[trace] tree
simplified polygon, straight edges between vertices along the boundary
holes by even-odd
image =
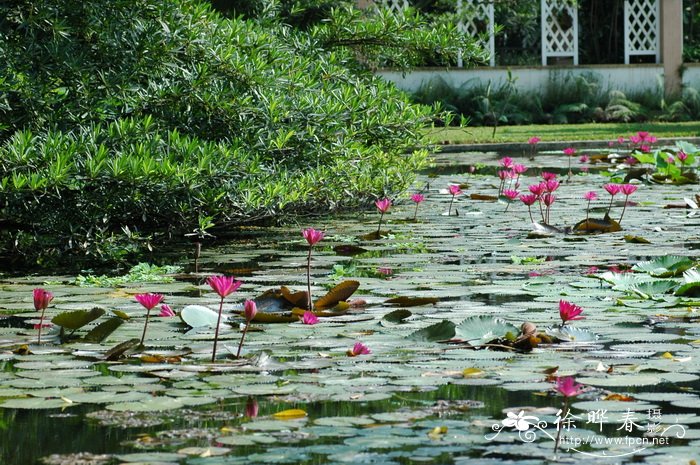
[[[406,96],[370,73],[372,67],[385,64],[407,67],[429,51],[448,62],[461,49],[481,58],[473,41],[447,26],[430,27],[413,11],[402,17],[375,10],[357,10],[346,3],[322,9],[326,13],[291,27],[280,3],[255,11],[255,15],[226,18],[196,0],[48,0],[39,4],[29,0],[14,0],[0,4],[0,53],[5,67],[0,82],[0,245],[5,255],[52,264],[60,257],[88,255],[109,261],[126,258],[147,246],[198,228],[203,217],[221,226],[365,204],[378,195],[395,195],[413,182],[412,170],[423,165],[426,153],[412,149],[420,144],[420,129],[435,116],[432,109],[411,104]]]

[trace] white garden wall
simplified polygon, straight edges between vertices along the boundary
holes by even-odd
[[[641,65],[608,65],[525,67],[505,67],[462,69],[442,69],[428,68],[418,69],[404,75],[400,71],[382,70],[377,73],[388,80],[393,82],[401,89],[412,92],[429,83],[434,76],[441,76],[451,87],[485,85],[490,81],[494,89],[507,82],[509,69],[519,91],[540,91],[550,83],[564,82],[580,75],[596,77],[603,89],[618,90],[625,92],[650,91],[660,91],[663,87],[663,64],[643,64]],[[695,83],[696,88],[700,83],[700,66],[689,66],[683,76],[684,84]]]

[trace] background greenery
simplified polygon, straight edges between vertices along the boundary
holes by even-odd
[[[6,263],[54,263],[87,256],[94,262],[126,259],[152,246],[193,231],[201,234],[207,228],[363,205],[380,196],[394,196],[413,181],[413,170],[423,165],[427,153],[410,151],[421,140],[420,128],[434,117],[433,109],[412,104],[404,94],[370,74],[375,65],[407,68],[429,53],[446,64],[462,49],[467,60],[484,58],[472,41],[447,24],[430,26],[412,11],[401,17],[375,10],[359,11],[349,2],[306,1],[300,2],[237,2],[247,10],[228,9],[228,19],[197,0],[14,0],[0,3],[0,55],[3,69],[0,79],[0,254]]]

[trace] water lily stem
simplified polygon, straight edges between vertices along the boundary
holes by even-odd
[[[413,220],[416,221],[417,217],[417,215],[419,203],[416,203],[416,208],[415,208]]]
[[[215,337],[213,345],[213,349],[212,354],[211,363],[215,362],[217,346],[220,325],[223,307],[223,303],[224,299],[225,298],[221,297],[220,302],[219,310],[218,314],[217,323],[215,330]]]
[[[586,224],[588,224],[589,219],[590,201],[589,199],[587,203],[586,214]]]
[[[618,221],[618,223],[621,223],[622,221],[622,219],[626,210],[627,203],[629,195],[625,197],[625,201],[624,203],[622,212],[620,217]]]
[[[245,336],[246,336],[250,323],[250,321],[246,321],[246,325],[244,328],[242,336],[240,341],[239,344],[236,356],[236,358],[240,358],[240,355]]]
[[[310,283],[311,254],[312,254],[312,246],[309,246],[309,249],[307,259],[307,296],[307,309],[312,311],[312,299]]]
[[[151,309],[149,308],[148,307],[147,312],[146,319],[144,325],[142,336],[140,342],[141,347],[144,344],[146,332],[149,320],[150,313]]]
[[[562,416],[559,417],[559,422],[557,426],[557,433],[555,441],[554,451],[555,456],[558,450],[561,433],[563,428],[562,425],[562,421],[568,414],[568,409],[569,397],[565,397],[563,406],[562,411]]]
[[[38,342],[40,345],[41,341],[41,336],[43,325],[44,316],[45,308],[42,308],[42,309],[39,326],[38,331]]]
[[[378,228],[377,231],[377,235],[379,239],[381,237],[380,230],[381,232],[381,227],[384,214],[384,212],[381,212],[380,217]]]
[[[532,206],[528,205],[528,211],[531,222],[534,223],[534,221],[531,211],[531,207]]]
[[[448,216],[452,215],[451,214],[451,208],[454,201],[455,196],[453,194],[449,205],[448,212]],[[499,190],[499,194],[500,196],[500,192]]]
[[[607,216],[609,216],[613,202],[614,198],[614,196],[611,196],[611,198],[606,215]]]

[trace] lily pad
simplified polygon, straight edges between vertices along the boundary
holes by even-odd
[[[433,342],[452,339],[454,337],[456,325],[452,322],[448,320],[442,320],[442,321],[417,331],[408,336],[408,338],[416,341]]]
[[[71,330],[76,330],[88,324],[105,314],[105,310],[101,308],[96,307],[88,311],[84,310],[78,310],[70,312],[64,312],[54,317],[51,321],[55,324]]]
[[[219,316],[217,312],[207,307],[199,305],[187,305],[182,310],[179,315],[182,321],[193,328],[208,327],[216,327]]]
[[[643,272],[655,277],[669,277],[679,275],[694,266],[694,261],[686,257],[671,255],[667,255],[648,261],[640,262],[633,266],[633,270]]]
[[[467,342],[472,345],[481,345],[500,338],[505,338],[513,341],[516,338],[520,331],[517,327],[500,318],[488,316],[475,316],[463,320],[455,329],[455,338]]]

